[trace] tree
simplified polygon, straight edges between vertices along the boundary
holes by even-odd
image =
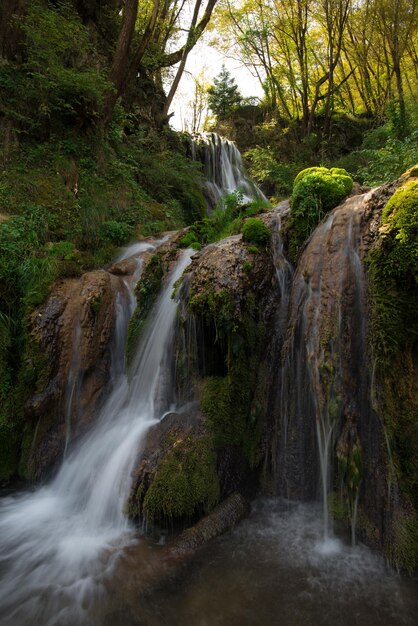
[[[230,113],[234,108],[240,105],[242,98],[235,80],[223,64],[220,74],[214,79],[214,84],[208,90],[208,105],[211,111],[216,115],[220,117],[224,117]]]

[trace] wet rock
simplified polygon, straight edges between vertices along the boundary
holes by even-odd
[[[208,544],[211,540],[233,528],[250,513],[250,504],[240,493],[234,493],[195,525],[185,530],[161,548],[152,548],[143,541],[125,548],[122,555],[118,559],[115,571],[107,586],[112,590],[112,596],[118,598],[120,606],[129,607],[134,615],[138,615],[139,606],[156,591],[171,583],[184,572],[191,560],[201,548]]]
[[[115,295],[120,287],[116,278],[104,271],[95,271],[83,275],[79,280],[71,279],[62,281],[54,287],[46,302],[33,313],[30,320],[31,340],[48,359],[50,375],[46,386],[28,400],[25,411],[27,419],[35,424],[35,434],[27,462],[29,475],[33,478],[40,478],[60,459],[68,437],[75,438],[87,428],[107,392],[111,374],[111,346],[115,322]],[[31,363],[36,370],[37,363]]]
[[[166,561],[176,561],[183,558],[192,556],[197,550],[216,537],[235,527],[238,523],[250,513],[251,508],[249,502],[239,493],[233,493],[207,515],[191,528],[187,529],[169,543],[162,551],[162,558]]]

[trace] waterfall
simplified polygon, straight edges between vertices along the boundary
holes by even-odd
[[[117,320],[115,336],[113,374],[115,378],[113,390],[97,421],[83,439],[69,447],[61,468],[52,482],[32,493],[4,498],[0,501],[0,534],[1,538],[0,569],[2,576],[0,592],[0,622],[9,625],[43,624],[54,625],[90,623],[87,611],[92,597],[99,597],[104,590],[105,574],[111,569],[118,549],[133,539],[133,530],[123,511],[130,489],[130,478],[144,435],[172,405],[175,396],[166,374],[171,365],[168,361],[175,323],[177,304],[171,297],[174,285],[190,262],[191,252],[186,251],[173,269],[150,315],[150,321],[142,336],[132,369],[132,379],[129,385],[123,371],[123,356],[128,322],[133,310],[134,299],[133,295],[134,281],[126,280],[116,300]]]
[[[202,162],[204,167],[204,180],[203,191],[209,210],[213,209],[222,197],[238,190],[243,194],[243,203],[248,203],[254,200],[267,200],[262,192],[248,176],[243,165],[241,154],[234,143],[214,133],[208,133],[192,144],[193,148],[192,153],[194,159]]]
[[[369,198],[367,194],[351,198],[335,209],[313,233],[301,257],[294,275],[288,300],[289,304],[287,334],[283,345],[276,405],[279,436],[276,473],[279,492],[287,498],[302,500],[315,499],[318,489],[317,477],[319,468],[319,491],[322,503],[324,526],[323,536],[325,549],[329,548],[332,531],[329,516],[329,494],[335,472],[332,463],[335,451],[340,462],[355,464],[361,456],[361,436],[371,425],[370,386],[367,373],[366,348],[366,296],[365,279],[361,261],[361,221]],[[354,538],[360,484],[356,483],[347,496]],[[350,466],[352,471],[361,470]]]

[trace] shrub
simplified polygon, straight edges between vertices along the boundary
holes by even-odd
[[[288,231],[290,257],[295,260],[302,245],[327,212],[339,204],[342,200],[351,190],[353,183],[352,179],[346,171],[340,168],[334,168],[330,170],[324,167],[313,167],[302,171],[296,177],[291,198],[291,218]]]
[[[101,227],[101,237],[102,241],[112,243],[119,246],[124,244],[128,240],[132,233],[132,228],[127,224],[123,222],[119,222],[114,220],[108,220],[103,223]]]
[[[185,248],[192,247],[197,244],[200,245],[200,244],[198,240],[196,232],[191,229],[180,239],[180,245]]]
[[[263,246],[267,245],[269,243],[271,236],[270,230],[268,228],[260,219],[256,218],[249,218],[244,224],[242,232],[244,241],[258,245]]]
[[[257,183],[262,184],[266,193],[281,196],[286,196],[290,194],[295,173],[296,166],[292,164],[282,163],[277,160],[271,148],[265,148],[258,146],[247,151],[244,156],[250,161],[250,174]]]

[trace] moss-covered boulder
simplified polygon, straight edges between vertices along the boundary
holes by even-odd
[[[248,468],[252,468],[256,475],[261,456],[260,447],[266,412],[267,390],[268,384],[269,330],[274,323],[274,315],[278,304],[276,275],[271,251],[265,247],[252,247],[247,245],[242,236],[236,235],[207,247],[197,256],[191,267],[189,287],[188,314],[194,325],[198,345],[195,378],[201,408],[208,420],[208,424],[213,435],[219,458],[233,459],[247,482],[252,482]],[[270,240],[274,217],[271,212],[260,217],[264,241],[264,232]]]
[[[322,219],[328,211],[335,207],[350,193],[353,186],[353,181],[348,172],[340,168],[311,167],[301,171],[295,178],[291,199],[291,218],[288,228],[288,244],[290,259],[296,260],[303,243],[307,240],[315,227]]]
[[[165,416],[157,426],[153,427],[148,434],[140,460],[134,471],[134,482],[128,504],[128,514],[135,519],[143,516],[150,522],[168,523],[189,521],[197,518],[208,512],[218,503],[220,494],[216,463],[216,457],[212,437],[205,427],[204,420],[200,413],[177,414],[172,413]]]

